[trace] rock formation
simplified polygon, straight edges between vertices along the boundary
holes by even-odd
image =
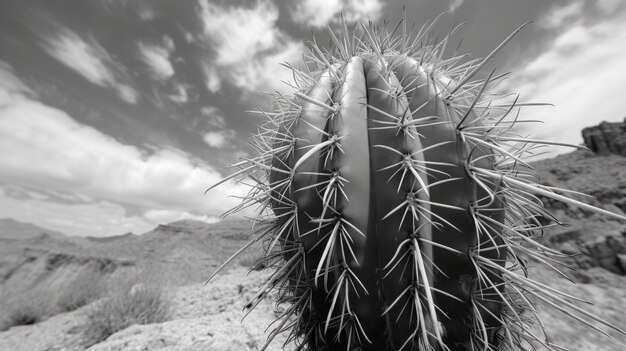
[[[594,152],[601,155],[615,154],[619,155],[626,156],[626,118],[623,122],[617,122],[613,123],[607,122],[603,122],[596,126],[584,128],[582,134],[585,145]]]
[[[561,241],[560,235],[550,237],[549,245],[557,248],[562,252],[571,256],[563,260],[568,266],[579,269],[588,269],[594,267],[600,267],[606,270],[619,275],[626,275],[626,231],[620,235],[609,235],[597,238],[598,239],[587,242],[576,238],[582,235],[575,230],[564,232],[567,236],[572,235],[572,239],[555,246],[555,241]]]

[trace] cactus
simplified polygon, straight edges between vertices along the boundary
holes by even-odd
[[[260,263],[274,271],[246,308],[251,309],[271,291],[277,291],[278,302],[288,305],[275,321],[268,343],[279,333],[284,332],[304,350],[516,350],[535,343],[556,351],[544,329],[540,335],[528,325],[541,324],[534,302],[546,304],[601,332],[592,321],[620,330],[574,305],[572,297],[526,277],[525,262],[529,257],[557,270],[559,253],[536,242],[544,227],[539,217],[552,217],[543,207],[539,195],[614,217],[625,218],[562,195],[568,191],[536,184],[532,167],[523,160],[541,145],[563,144],[518,136],[512,126],[521,122],[515,112],[527,105],[507,96],[489,93],[505,74],[477,78],[487,62],[524,26],[517,29],[483,60],[465,60],[465,56],[442,58],[451,36],[437,42],[428,37],[434,21],[427,23],[414,37],[407,34],[405,20],[392,30],[363,24],[352,36],[345,23],[342,38],[330,31],[334,49],[325,52],[313,42],[302,69],[293,68],[295,82],[292,96],[276,94],[273,113],[260,111],[267,119],[251,142],[259,155],[233,165],[241,170],[224,179],[251,180],[251,192],[234,211],[256,205],[259,214],[254,223],[255,237],[241,250],[262,241],[266,254]]]

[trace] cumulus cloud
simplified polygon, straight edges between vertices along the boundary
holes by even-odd
[[[139,50],[139,57],[149,68],[152,75],[156,80],[165,81],[170,78],[176,73],[170,61],[170,54],[174,49],[174,45],[172,39],[166,36],[163,45],[149,44],[141,42],[138,46]]]
[[[214,52],[214,58],[207,63],[205,73],[208,89],[213,92],[217,91],[222,83],[226,81],[246,91],[257,91],[261,89],[265,91],[282,90],[287,90],[280,80],[291,78],[289,70],[278,65],[285,61],[293,62],[299,60],[303,45],[301,41],[295,41],[277,27],[279,12],[277,8],[272,2],[260,1],[251,7],[221,7],[204,0],[201,3],[201,17],[204,26],[203,39]]]
[[[312,0],[303,0],[298,2],[291,14],[294,22],[304,25],[308,25],[319,28],[324,26],[328,23],[332,23],[341,12],[345,5],[344,0],[330,0],[323,2]]]
[[[299,0],[291,12],[292,18],[296,22],[306,26],[310,26],[319,28],[323,27],[327,24],[335,24],[340,22],[340,14],[343,14],[344,18],[350,22],[368,20],[376,21],[382,16],[383,2],[379,0],[330,0],[326,1],[310,0]]]
[[[82,37],[71,30],[60,25],[55,25],[56,29],[56,34],[52,36],[47,35],[43,35],[42,47],[47,53],[60,62],[81,75],[92,83],[104,87],[111,88],[116,91],[119,97],[129,103],[135,104],[138,99],[138,93],[130,86],[125,78],[124,70],[97,41],[93,36],[89,35]]]
[[[583,142],[580,133],[582,128],[599,123],[604,120],[615,121],[623,119],[626,108],[626,101],[623,97],[623,83],[626,79],[626,70],[624,63],[626,56],[626,14],[622,13],[611,19],[589,24],[585,24],[581,21],[558,34],[544,52],[518,68],[512,68],[513,75],[508,84],[516,84],[515,90],[520,92],[523,100],[553,103],[555,107],[528,110],[524,113],[533,119],[538,117],[545,123],[531,131],[538,137],[573,143]],[[569,151],[563,148],[551,148],[552,154]]]
[[[279,34],[276,24],[279,13],[275,5],[269,2],[258,2],[255,7],[249,8],[234,7],[230,8],[223,8],[205,1],[202,13],[205,32],[217,46],[217,58],[215,62],[219,65],[232,65],[245,60],[249,57],[273,48],[278,44]]]
[[[203,66],[203,71],[205,78],[205,83],[207,88],[210,92],[214,93],[218,92],[221,88],[221,79],[218,73],[217,66],[215,65],[211,65],[207,63],[203,63],[202,68]]]
[[[232,131],[209,131],[203,135],[203,139],[210,147],[217,148],[221,148],[225,146],[229,139],[233,138],[235,133],[231,130]]]
[[[206,188],[220,180],[222,176],[205,163],[183,152],[173,149],[163,149],[149,152],[121,142],[89,126],[79,123],[63,111],[45,105],[22,94],[21,81],[3,64],[0,76],[10,77],[15,84],[9,89],[0,84],[0,97],[12,94],[15,98],[4,101],[0,113],[0,148],[0,183],[11,184],[32,189],[52,189],[60,192],[81,194],[98,202],[132,206],[149,210],[168,210],[189,213],[198,216],[215,216],[236,205],[238,200],[228,197],[232,195],[243,195],[247,189],[229,182],[215,189],[207,196],[202,195]],[[74,214],[74,221],[81,222],[83,218]]]
[[[233,84],[241,88],[251,91],[260,92],[272,92],[276,91],[285,92],[291,92],[291,88],[285,83],[292,80],[292,72],[280,64],[287,62],[297,65],[301,61],[301,57],[303,50],[303,45],[299,42],[290,42],[282,46],[280,50],[261,55],[254,60],[247,62],[246,65],[232,72],[231,76]]]

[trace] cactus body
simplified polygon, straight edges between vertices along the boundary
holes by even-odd
[[[277,96],[276,108],[253,142],[260,155],[237,165],[243,169],[233,176],[248,175],[255,183],[244,205],[261,204],[256,226],[261,229],[253,241],[264,241],[266,250],[264,264],[276,269],[247,307],[252,307],[272,289],[278,290],[279,302],[289,306],[279,317],[269,340],[279,332],[289,332],[301,347],[316,350],[514,350],[531,341],[553,349],[546,336],[532,334],[519,310],[535,308],[529,297],[546,303],[589,325],[585,318],[598,319],[572,305],[563,295],[526,277],[523,257],[536,257],[547,264],[556,253],[533,240],[543,228],[536,218],[547,215],[536,195],[543,195],[590,209],[592,207],[560,195],[555,189],[538,186],[526,173],[532,170],[520,159],[533,148],[528,145],[550,143],[517,137],[511,129],[516,117],[510,114],[518,105],[517,100],[506,103],[485,94],[501,77],[472,80],[488,59],[461,63],[463,57],[442,58],[448,38],[438,43],[427,40],[427,29],[410,38],[407,34],[395,37],[384,29],[364,26],[361,38],[332,36],[337,47],[325,54],[314,45],[308,60],[309,71],[294,70],[296,85],[293,97]]]

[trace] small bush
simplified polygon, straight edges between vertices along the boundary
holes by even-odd
[[[263,261],[264,256],[262,255],[247,255],[245,256],[239,260],[239,264],[244,267],[248,268],[251,270],[261,270],[265,268],[266,264],[264,260]]]
[[[250,269],[251,270],[261,270],[265,268],[268,262],[265,258],[265,252],[260,246],[256,246],[249,250],[249,251],[242,254],[239,257],[238,263],[242,266]]]
[[[161,288],[140,284],[136,284],[128,289],[121,289],[110,296],[103,299],[87,311],[87,320],[85,332],[87,345],[92,345],[101,342],[111,335],[117,332],[135,324],[147,324],[165,321],[169,317],[170,298]]]
[[[31,325],[39,322],[54,314],[55,310],[54,302],[47,293],[42,290],[37,290],[15,293],[3,298],[3,302],[0,311],[0,330],[5,330],[14,326],[23,325]]]
[[[57,305],[62,312],[66,312],[75,310],[89,303],[97,300],[105,294],[106,286],[102,274],[91,269],[83,269],[77,274],[71,282],[60,291],[57,300]]]

